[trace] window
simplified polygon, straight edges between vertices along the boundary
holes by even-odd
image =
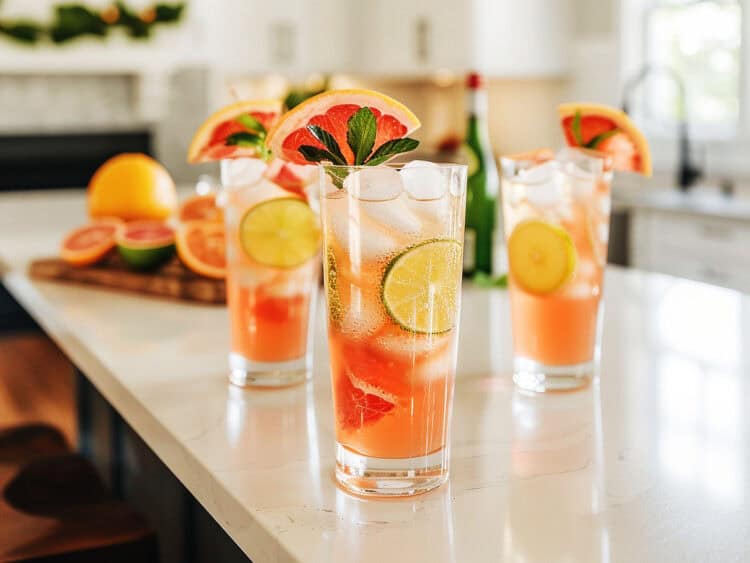
[[[652,75],[642,90],[639,106],[645,114],[646,121],[656,130],[673,130],[675,123],[685,116],[691,125],[692,133],[704,137],[729,137],[735,135],[739,127],[742,71],[742,13],[741,0],[658,0],[646,9],[644,32],[645,62],[658,68],[669,69],[681,77],[685,88],[684,108],[678,86],[663,73]]]

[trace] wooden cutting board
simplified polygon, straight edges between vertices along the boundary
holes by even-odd
[[[70,265],[58,258],[37,259],[29,265],[29,275],[36,279],[79,283],[97,287],[143,294],[159,297],[211,304],[226,304],[225,281],[212,279],[200,276],[189,270],[176,258],[156,270],[148,272],[139,272],[129,269],[115,253],[103,262],[91,266],[79,267]]]

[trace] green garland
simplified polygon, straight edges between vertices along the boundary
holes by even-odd
[[[106,37],[111,30],[118,27],[123,29],[132,38],[145,39],[150,37],[155,26],[160,24],[178,23],[182,18],[186,2],[168,3],[158,3],[137,12],[118,0],[106,8],[99,10],[92,9],[83,5],[67,3],[54,6],[54,16],[50,24],[44,24],[25,19],[7,21],[0,17],[0,35],[27,45],[34,45],[47,39],[56,44],[61,44],[83,36]]]

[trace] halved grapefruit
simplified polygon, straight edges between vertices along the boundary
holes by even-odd
[[[581,103],[566,103],[558,107],[561,124],[568,145],[582,147],[603,152],[612,156],[614,170],[636,172],[649,177],[652,172],[651,157],[648,142],[642,133],[625,113],[615,108],[601,104]]]
[[[178,218],[182,222],[196,220],[205,220],[223,223],[223,213],[216,203],[216,194],[211,193],[203,195],[198,194],[191,196],[183,202],[180,206]]]
[[[177,253],[182,262],[191,270],[200,275],[217,279],[226,278],[225,230],[223,225],[214,221],[194,220],[183,223],[177,231],[176,241]]]
[[[359,89],[331,90],[310,98],[282,116],[267,136],[267,144],[274,156],[296,164],[308,164],[321,160],[310,160],[300,151],[300,147],[310,147],[314,150],[331,152],[329,147],[313,134],[311,128],[318,127],[330,136],[340,150],[331,161],[337,164],[361,164],[368,156],[373,157],[384,144],[403,138],[419,128],[420,122],[412,112],[398,101],[374,91]],[[352,149],[350,119],[363,108],[369,108],[374,118],[374,142],[366,144],[369,149],[356,157]]]
[[[187,159],[189,163],[198,163],[214,161],[228,158],[257,157],[265,157],[265,140],[267,132],[272,128],[282,111],[282,103],[278,100],[247,100],[224,107],[206,119],[196,132],[189,147]]]
[[[63,240],[60,250],[60,255],[63,260],[73,265],[80,266],[90,265],[97,262],[103,258],[115,247],[117,234],[124,224],[121,220],[114,218],[105,218],[74,229]]]

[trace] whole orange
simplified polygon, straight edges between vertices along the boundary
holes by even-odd
[[[91,217],[117,217],[126,221],[141,220],[165,220],[175,213],[177,206],[177,194],[173,180],[167,170],[158,162],[145,154],[135,153],[123,153],[110,159],[100,166],[91,179],[88,188],[88,209]]]

